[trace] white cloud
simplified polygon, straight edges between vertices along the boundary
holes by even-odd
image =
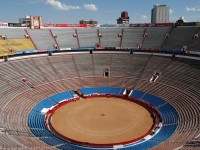
[[[171,9],[170,8],[169,12],[171,16],[175,11]]]
[[[55,9],[68,11],[69,10],[81,9],[80,8],[79,6],[73,6],[64,4],[57,0],[46,0],[46,4],[53,6]]]
[[[147,18],[147,16],[146,15],[142,15],[141,18],[142,20],[146,20]]]
[[[91,4],[84,4],[84,9],[94,11],[98,10],[99,9],[95,6],[97,5]]]
[[[200,13],[200,8],[194,7],[186,7],[186,11],[199,11]]]
[[[184,16],[183,16],[179,18],[179,20],[183,20],[184,22],[188,22],[187,21]]]

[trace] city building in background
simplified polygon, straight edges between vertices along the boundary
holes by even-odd
[[[170,8],[168,6],[164,5],[154,5],[151,11],[151,23],[165,23],[169,22],[169,20]]]
[[[128,12],[124,11],[121,13],[121,18],[120,16],[117,20],[117,24],[129,24],[129,19]]]
[[[30,22],[31,22],[30,18],[32,18],[30,16],[26,16],[23,18],[19,18],[19,24],[21,24],[23,26],[30,27]]]
[[[96,24],[99,23],[95,20],[80,20],[79,23],[82,24]]]
[[[30,25],[31,29],[39,29],[43,28],[43,25],[42,16],[30,16]]]

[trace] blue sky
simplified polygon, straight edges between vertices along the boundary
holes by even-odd
[[[179,17],[183,16],[186,21],[200,21],[200,0],[1,0],[0,7],[0,22],[18,22],[18,18],[23,17],[27,15],[42,16],[44,23],[79,23],[79,20],[85,19],[87,20],[92,19],[97,20],[100,24],[109,23],[111,24],[116,23],[116,19],[120,16],[122,11],[128,11],[130,19],[130,23],[149,23],[151,19],[151,10],[154,4],[165,4],[171,8],[170,21],[175,22]]]

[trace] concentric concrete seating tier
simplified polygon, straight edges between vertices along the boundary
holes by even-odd
[[[200,38],[194,38],[193,39],[193,40],[188,49],[192,51],[196,51],[200,52],[200,45],[199,47]],[[197,32],[195,34],[199,35],[197,36],[199,37],[200,33],[200,27]]]
[[[79,55],[76,55],[72,57],[72,58],[75,63],[75,67],[76,67],[75,69],[79,70],[78,73],[79,76],[82,77],[93,77],[94,75],[94,71],[93,73],[94,67],[94,62],[92,60],[94,59],[92,55],[83,56]],[[83,65],[83,61],[84,63],[86,65]]]
[[[194,38],[194,34],[199,35],[200,33],[199,27],[131,27],[121,28],[117,27],[115,28],[64,28],[66,29],[61,28],[57,28],[37,30],[13,28],[12,29],[4,28],[0,29],[0,35],[4,35],[10,39],[20,39],[24,38],[28,34],[32,40],[35,47],[39,50],[55,49],[55,45],[57,45],[59,49],[80,48],[90,47],[94,48],[98,45],[104,47],[109,47],[134,48],[151,49],[174,50],[181,50],[185,45],[188,52],[189,51],[194,51],[199,52],[200,48],[198,44],[200,37]],[[165,38],[167,34],[169,37]]]
[[[8,28],[0,28],[0,35],[4,36],[8,39],[21,39],[25,38],[26,32],[25,32],[24,28],[10,28],[12,29]]]
[[[87,87],[89,88],[83,88],[79,89],[80,93],[84,95],[93,95],[98,93],[96,88],[92,87]]]
[[[100,94],[105,95],[109,94],[114,95],[119,95],[117,96],[123,95],[123,93],[125,90],[125,88],[111,87],[90,87],[86,88],[82,88],[79,90],[81,94],[88,96],[86,95],[93,95],[98,94],[102,95]]]
[[[56,148],[42,141],[52,141],[53,137],[42,137],[44,140],[38,139],[31,131],[28,124],[28,116],[31,112],[36,115],[41,117],[41,113],[37,112],[37,110],[32,109],[43,100],[47,99],[53,104],[60,102],[53,95],[67,91],[90,87],[117,87],[135,91],[139,91],[144,92],[140,100],[145,100],[155,106],[163,112],[168,112],[165,121],[167,126],[174,130],[174,121],[176,121],[178,126],[175,133],[165,141],[159,140],[159,135],[148,141],[151,146],[158,145],[152,149],[165,149],[168,145],[171,150],[183,146],[186,142],[200,134],[200,114],[199,110],[200,106],[200,99],[199,101],[200,91],[199,85],[200,79],[199,75],[200,71],[199,64],[200,60],[192,60],[184,58],[173,58],[169,57],[143,54],[119,54],[115,53],[109,54],[92,54],[80,53],[78,54],[64,54],[49,56],[42,56],[34,58],[29,58],[5,62],[0,64],[0,99],[1,103],[0,108],[0,128],[4,131],[0,133],[0,143],[1,147],[20,148],[24,148],[28,147],[33,149],[50,148]],[[167,117],[174,111],[170,108],[164,109],[169,103],[178,113],[178,119],[171,120]],[[155,83],[150,83],[149,79],[156,72],[160,72],[160,76]],[[34,88],[30,88],[20,80],[25,77],[29,81],[34,84]],[[166,102],[159,103],[151,98],[151,95],[156,96]],[[103,73],[106,68],[110,68],[110,77],[104,77]],[[67,144],[60,144],[57,148],[66,148]]]
[[[125,28],[123,32],[122,47],[135,48],[137,48],[139,44],[142,44],[144,37],[143,37],[145,30],[145,28],[143,27],[140,28],[138,27],[134,28]]]
[[[3,149],[8,149],[13,147],[18,148],[23,148],[18,144],[17,144],[15,140],[12,139],[12,136],[3,134],[1,134],[0,137],[0,144],[1,142],[0,148]]]
[[[169,34],[170,31],[172,27],[152,27],[150,28],[146,28],[146,33],[145,31],[146,36],[142,47],[147,49],[156,48],[158,49],[162,47],[163,41],[165,41],[165,38],[167,34]]]
[[[74,91],[67,91],[60,93],[52,96],[48,98],[51,100],[57,103],[58,103],[64,100],[71,99],[74,97],[75,97],[76,93],[75,95]]]
[[[175,27],[177,28],[173,28],[172,32],[169,34],[169,38],[168,39],[162,48],[165,49],[182,49],[184,45],[185,46],[189,47],[191,44],[194,36],[198,30],[199,27]]]
[[[52,33],[57,36],[56,40],[59,46],[59,48],[75,48],[79,47],[77,39],[76,32],[74,28],[70,28],[66,29],[51,29]]]
[[[156,109],[160,112],[162,119],[162,121],[164,125],[173,124],[177,124],[178,122],[179,117],[175,109],[168,103],[160,98],[153,95],[149,94],[139,91],[133,91],[130,96],[133,97],[134,97],[148,103],[156,108],[158,108]]]
[[[37,49],[42,50],[54,49],[54,45],[56,44],[53,37],[52,36],[50,30],[36,30],[28,29],[27,31],[30,36],[32,40],[36,46]]]
[[[83,28],[78,28],[77,31],[80,47],[96,47],[96,46],[99,42],[99,38],[97,34],[97,29],[95,28],[87,28],[89,29],[85,28],[87,29]]]
[[[103,94],[119,95],[123,95],[123,93],[125,89],[125,88],[110,87],[97,87],[97,89],[98,93]]]
[[[121,38],[117,35],[121,34],[121,31],[123,31],[119,28],[99,28],[99,32],[101,35],[101,41],[100,45],[103,47],[120,47],[120,40]]]

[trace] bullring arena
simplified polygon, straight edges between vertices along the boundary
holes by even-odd
[[[165,149],[199,149],[200,129],[200,67],[199,48],[200,38],[191,38],[200,33],[199,27],[176,27],[172,26],[148,27],[83,28],[47,28],[35,30],[24,28],[0,28],[0,35],[5,35],[5,39],[0,40],[3,43],[7,42],[14,46],[15,56],[1,55],[0,72],[0,149],[37,149],[92,150],[101,150],[122,149],[126,150]],[[183,45],[187,45],[187,51],[182,51]],[[14,41],[21,42],[21,44],[11,44]]]
[[[60,134],[67,137],[71,138],[74,140],[84,143],[102,144],[121,143],[133,140],[146,134],[151,128],[153,124],[153,120],[150,113],[145,109],[139,105],[132,102],[117,98],[107,98],[98,98],[86,100],[78,101],[77,102],[68,104],[64,108],[62,107],[56,111],[53,115],[51,119],[51,124],[56,131]]]

